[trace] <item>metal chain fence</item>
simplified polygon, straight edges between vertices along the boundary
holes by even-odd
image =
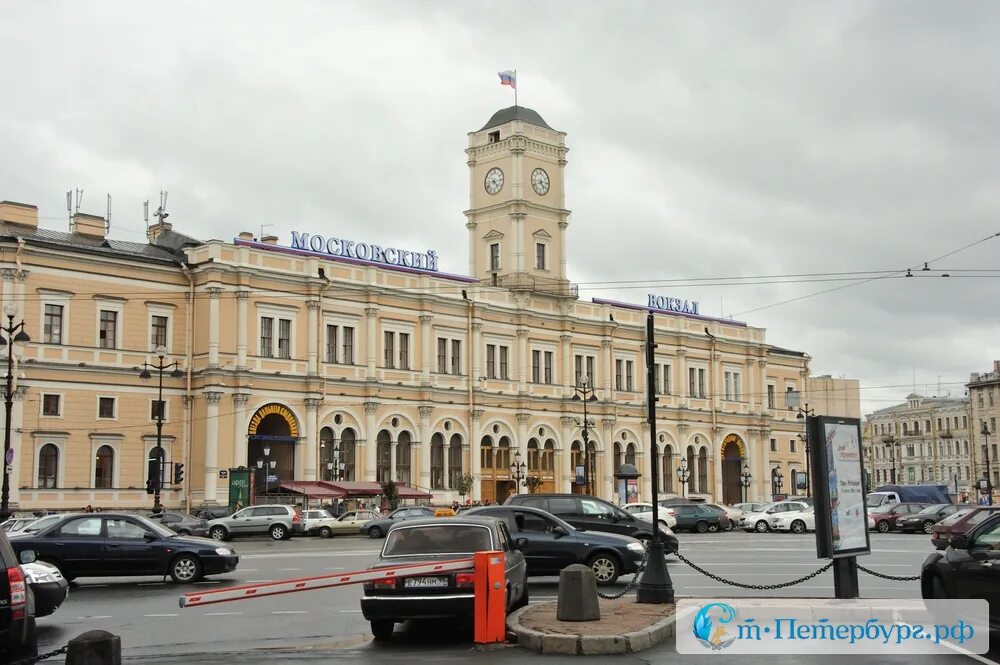
[[[34,665],[44,660],[65,654],[68,649],[68,645],[67,645],[55,650],[30,658],[13,661],[10,665]]]
[[[637,570],[632,579],[617,593],[606,594],[598,591],[598,596],[603,599],[608,600],[615,600],[620,598],[627,594],[634,586],[640,577],[646,565],[648,553],[644,553]]]
[[[698,572],[716,581],[736,587],[754,590],[774,590],[788,587],[805,582],[815,577],[829,569],[834,565],[832,561],[813,572],[800,578],[786,582],[760,585],[743,583],[729,580],[701,568],[678,552],[674,554],[678,557],[677,558]]]
[[[896,576],[878,572],[870,569],[858,564],[857,566],[859,570],[879,578],[894,581],[918,581],[921,577],[920,575],[906,576]]]

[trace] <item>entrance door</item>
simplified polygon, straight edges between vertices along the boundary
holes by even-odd
[[[722,485],[723,493],[722,502],[729,505],[742,502],[741,472],[744,462],[738,443],[730,441],[724,444],[722,459]]]

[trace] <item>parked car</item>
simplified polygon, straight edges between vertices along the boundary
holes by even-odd
[[[34,552],[25,552],[25,557],[20,559],[4,532],[0,529],[0,599],[0,653],[5,653],[8,660],[32,657],[37,654],[36,613],[34,599],[27,582],[21,561],[28,563],[34,560]]]
[[[983,522],[994,515],[1000,514],[1000,506],[974,506],[956,512],[940,521],[932,526],[931,541],[935,548],[941,550],[946,549],[952,537],[958,535],[966,535]]]
[[[224,541],[234,537],[266,534],[276,541],[290,538],[294,535],[301,535],[303,531],[303,523],[300,509],[295,506],[277,504],[275,505],[257,505],[240,510],[230,516],[211,520],[208,524],[209,536],[215,540]]]
[[[327,509],[309,509],[302,511],[303,529],[303,533],[307,535],[319,535],[325,538],[333,536],[333,532],[330,527],[336,520]]]
[[[419,518],[434,517],[434,510],[425,506],[411,506],[396,509],[384,517],[379,517],[368,521],[362,524],[359,528],[359,532],[372,538],[380,538],[385,536],[393,525],[406,520]]]
[[[330,536],[339,535],[357,535],[361,527],[366,523],[381,518],[380,514],[370,510],[358,510],[343,513],[328,525],[321,527],[320,535],[326,537],[324,530],[330,530]]]
[[[767,504],[756,502],[744,502],[740,503],[733,504],[733,508],[740,510],[744,513],[755,512],[759,512],[761,508]]]
[[[234,511],[228,506],[206,506],[199,509],[194,513],[196,517],[209,521],[230,516]]]
[[[789,531],[793,533],[799,534],[815,530],[815,518],[813,506],[809,506],[801,511],[789,511],[777,513],[772,517],[769,526],[772,531]]]
[[[41,617],[49,616],[57,610],[68,596],[69,583],[62,575],[57,567],[42,561],[21,564],[26,579],[34,597],[35,603],[35,617]]]
[[[728,523],[723,523],[722,529],[726,531],[730,531],[734,529],[742,516],[744,511],[724,504],[706,503],[704,505],[722,512],[728,520]]]
[[[927,507],[917,513],[897,519],[897,524],[904,533],[922,532],[926,534],[931,534],[933,525],[956,512],[970,506],[959,504],[936,504]]]
[[[722,527],[722,520],[729,521],[722,510],[710,507],[706,504],[673,504],[663,509],[676,520],[676,529],[702,533],[719,531]]]
[[[868,514],[868,528],[884,533],[897,529],[899,519],[919,512],[928,506],[926,504],[905,502],[901,503],[884,503],[875,507],[869,507]]]
[[[642,542],[630,537],[616,534],[577,530],[572,525],[542,510],[526,506],[504,506],[480,507],[467,511],[466,515],[495,517],[504,521],[510,533],[516,538],[524,538],[525,544],[522,548],[527,564],[527,575],[532,576],[547,576],[558,575],[561,570],[570,564],[585,564],[593,570],[598,584],[613,584],[620,575],[636,572],[646,550]]]
[[[159,512],[146,516],[152,520],[159,523],[180,535],[190,535],[204,537],[208,536],[208,521],[186,513],[169,511]]]
[[[0,524],[0,528],[4,531],[8,533],[19,531],[38,519],[35,517],[31,517],[13,518],[13,517]]]
[[[193,583],[205,576],[232,572],[237,567],[239,559],[234,550],[210,539],[179,535],[157,523],[142,516],[129,514],[101,513],[67,515],[44,530],[33,534],[16,534],[9,539],[16,552],[34,551],[36,558],[57,567],[67,582],[79,577],[169,575],[177,583]]]
[[[518,494],[508,497],[504,505],[535,507],[561,518],[579,530],[615,533],[632,537],[641,540],[648,540],[652,536],[653,526],[651,521],[641,520],[608,502],[596,497],[585,495],[552,493],[554,494]],[[670,552],[676,552],[678,547],[677,539],[666,525],[660,524],[659,530],[666,549]]]
[[[395,523],[389,531],[374,569],[410,564],[425,563],[467,557],[478,551],[504,551],[508,611],[527,605],[529,598],[525,557],[518,548],[525,545],[514,541],[504,520],[464,515],[448,519],[416,519]],[[390,639],[397,622],[413,619],[446,619],[469,620],[474,614],[474,573],[471,567],[467,570],[439,575],[393,576],[379,582],[364,584],[361,610],[376,640]]]
[[[638,502],[622,506],[622,509],[631,514],[638,519],[652,523],[653,519],[651,503]],[[668,513],[660,501],[657,517],[659,521],[666,525],[666,527],[672,529],[676,527],[676,518]]]
[[[994,512],[968,534],[952,536],[948,547],[943,551],[936,550],[924,561],[921,571],[921,596],[926,599],[985,599],[989,606],[989,621],[991,630],[1000,630],[1000,514]]]
[[[810,505],[805,502],[796,500],[791,502],[787,500],[766,504],[761,507],[759,511],[746,513],[740,519],[739,527],[746,531],[755,531],[761,533],[769,531],[771,518],[775,517],[778,513],[789,512],[800,512]]]
[[[52,514],[41,517],[29,523],[15,533],[24,534],[36,533],[47,528],[70,513],[65,513],[61,514]]]

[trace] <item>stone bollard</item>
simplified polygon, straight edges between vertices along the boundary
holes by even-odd
[[[594,621],[600,619],[600,610],[598,600],[596,580],[592,569],[586,565],[574,564],[565,568],[560,572],[557,607],[557,619],[561,621]]]
[[[91,630],[69,640],[65,665],[121,665],[121,642],[120,637],[109,632],[101,630]]]

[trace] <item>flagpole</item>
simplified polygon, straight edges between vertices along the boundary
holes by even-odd
[[[513,70],[514,72],[514,85],[515,103],[515,107],[519,106],[518,105],[517,92],[517,70]]]

